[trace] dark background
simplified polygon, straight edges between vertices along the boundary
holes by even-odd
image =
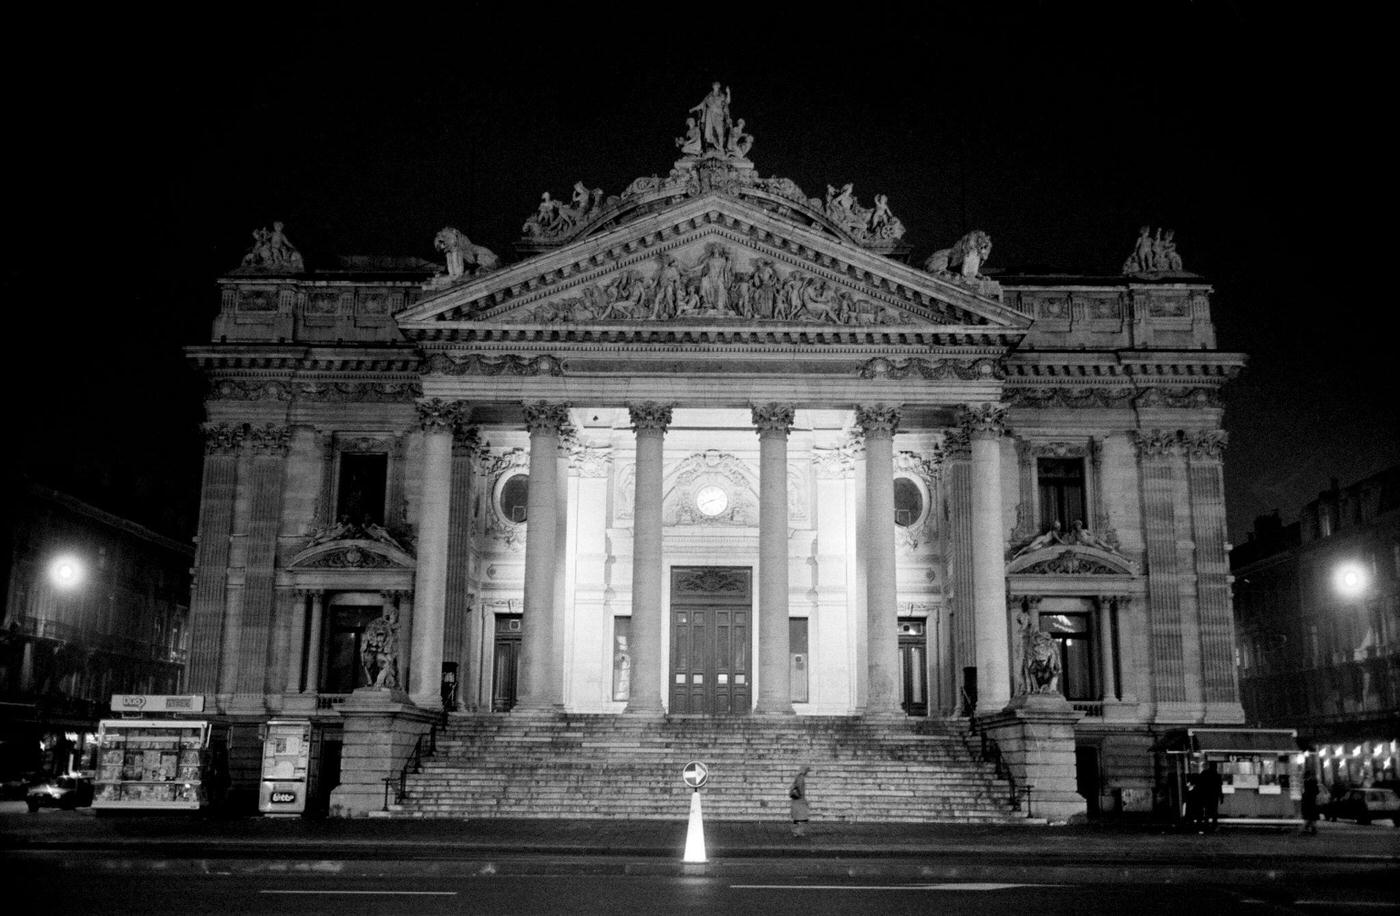
[[[1286,521],[1335,476],[1344,484],[1400,461],[1400,424],[1391,398],[1392,306],[1376,275],[1387,233],[1369,213],[1386,210],[1393,156],[1379,135],[1394,108],[1381,26],[1348,9],[1266,4],[1147,2],[942,4],[906,9],[850,4],[839,14],[741,4],[661,4],[564,14],[545,7],[191,4],[157,11],[55,8],[14,18],[4,53],[9,118],[5,293],[9,457],[31,475],[183,538],[194,532],[201,454],[201,386],[180,348],[208,340],[219,275],[237,266],[254,229],[280,218],[312,269],[335,255],[392,254],[438,259],[430,240],[447,223],[506,257],[543,189],[565,198],[576,179],[616,195],[636,176],[667,173],[687,114],[716,78],[733,88],[733,116],[745,118],[760,174],[792,177],[810,197],[850,180],[863,203],[882,191],[907,227],[915,263],[975,227],[994,239],[989,268],[1117,273],[1141,224],[1173,228],[1186,267],[1212,281],[1220,347],[1250,354],[1247,371],[1227,388],[1227,492],[1231,538],[1241,543],[1254,516],[1279,507]]]

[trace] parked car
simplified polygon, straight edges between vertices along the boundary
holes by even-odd
[[[1389,788],[1372,787],[1348,789],[1321,807],[1321,812],[1329,821],[1340,818],[1356,820],[1359,824],[1368,824],[1375,820],[1390,820],[1393,827],[1400,827],[1400,794]]]
[[[72,774],[52,777],[30,786],[26,795],[26,801],[29,812],[36,812],[42,807],[54,807],[69,809],[91,805],[93,797],[93,786],[90,778]]]

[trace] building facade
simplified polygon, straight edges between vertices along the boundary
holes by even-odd
[[[1249,721],[1266,726],[1297,728],[1300,741],[1316,753],[1324,781],[1331,786],[1361,786],[1381,782],[1396,783],[1400,752],[1400,470],[1399,466],[1345,487],[1333,485],[1301,509],[1298,521],[1285,526],[1276,515],[1259,518],[1248,542],[1231,550],[1242,702]]]
[[[7,781],[29,772],[56,773],[89,768],[90,741],[114,694],[157,694],[178,692],[186,660],[192,547],[55,490],[27,480],[14,480],[8,490],[13,516],[7,560],[5,617],[0,632],[0,734],[4,749],[0,761]]]
[[[189,684],[237,728],[289,712],[319,717],[332,731],[360,690],[378,690],[420,710],[496,715],[564,711],[605,715],[967,717],[991,723],[1011,709],[1052,702],[1075,747],[1080,795],[1138,803],[1153,787],[1152,745],[1164,728],[1240,721],[1225,545],[1220,388],[1243,366],[1243,356],[1216,350],[1208,282],[1183,270],[1169,234],[1144,232],[1120,276],[987,276],[990,238],[977,231],[914,265],[886,194],[866,208],[848,184],[809,198],[790,179],[761,177],[746,153],[752,141],[717,90],[703,104],[668,175],[639,178],[615,196],[576,183],[570,200],[543,194],[510,264],[449,227],[435,238],[447,267],[361,259],[310,272],[278,223],[224,279],[211,343],[188,350],[210,383]]]

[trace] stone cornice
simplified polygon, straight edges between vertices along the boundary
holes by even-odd
[[[279,346],[262,344],[213,344],[185,348],[186,357],[206,373],[221,373],[245,370],[260,374],[271,373],[361,373],[379,375],[386,373],[417,374],[421,357],[416,349],[408,345],[398,345],[374,347]]]
[[[547,348],[555,352],[607,349],[620,352],[651,351],[668,347],[690,351],[699,346],[717,351],[763,347],[777,350],[876,347],[910,347],[922,350],[933,347],[990,347],[999,354],[1018,340],[1021,333],[979,326],[957,325],[934,326],[882,325],[853,326],[816,324],[796,325],[762,325],[722,324],[700,319],[674,319],[665,323],[640,323],[498,324],[487,326],[463,323],[409,329],[405,332],[424,345],[440,341],[475,350]]]

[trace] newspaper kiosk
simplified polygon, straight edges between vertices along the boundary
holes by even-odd
[[[1302,824],[1301,804],[1305,754],[1298,746],[1296,730],[1287,729],[1236,729],[1188,728],[1178,750],[1170,753],[1173,764],[1173,789],[1179,812],[1184,809],[1186,778],[1203,772],[1207,764],[1213,763],[1221,777],[1223,797],[1219,806],[1219,822],[1224,823]]]
[[[97,810],[198,810],[208,804],[209,743],[211,727],[207,720],[180,720],[174,715],[203,711],[203,696],[163,696],[115,695],[112,701],[112,710],[124,712],[128,718],[102,720],[99,725],[97,766],[92,807]]]

